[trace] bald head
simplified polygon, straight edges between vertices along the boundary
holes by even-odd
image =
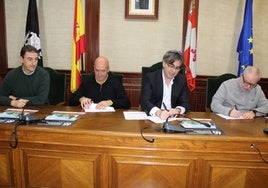
[[[95,79],[100,83],[104,83],[106,80],[108,76],[109,68],[109,62],[107,58],[102,56],[98,57],[95,61],[94,65]]]
[[[109,62],[107,58],[103,56],[101,56],[97,58],[96,59],[94,63],[94,68],[97,67],[101,67],[106,69],[109,70]]]

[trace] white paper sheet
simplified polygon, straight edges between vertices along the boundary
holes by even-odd
[[[147,114],[145,112],[141,111],[124,111],[123,113],[126,120],[143,120],[148,119]]]
[[[92,103],[88,108],[84,108],[84,111],[87,112],[115,112],[115,109],[112,107],[107,107],[103,109],[96,109],[97,103]]]
[[[216,114],[219,116],[227,120],[232,120],[245,119],[241,116],[242,117],[236,117],[238,118],[228,116],[221,114]]]

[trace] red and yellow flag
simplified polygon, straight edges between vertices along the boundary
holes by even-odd
[[[72,59],[71,76],[71,87],[70,85],[71,92],[75,92],[78,88],[80,86],[81,80],[81,73],[80,75],[81,67],[81,62],[82,54],[86,51],[85,40],[85,32],[82,14],[82,9],[81,0],[75,0],[74,16],[73,35],[72,55]]]
[[[195,86],[196,68],[196,52],[197,54],[196,45],[196,37],[197,21],[196,8],[195,4],[195,0],[190,0],[190,6],[188,14],[188,18],[187,27],[186,37],[184,51],[184,59],[186,67],[186,75],[188,87],[189,88],[191,92],[192,91],[195,89],[196,85]]]

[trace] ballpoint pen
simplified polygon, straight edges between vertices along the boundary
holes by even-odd
[[[238,110],[237,107],[236,103],[234,106],[235,111],[236,110]]]
[[[164,102],[163,101],[163,106],[166,111],[169,111],[166,106]]]

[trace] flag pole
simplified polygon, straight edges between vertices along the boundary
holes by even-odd
[[[80,58],[81,62],[81,71],[84,72],[84,57],[82,53]]]

